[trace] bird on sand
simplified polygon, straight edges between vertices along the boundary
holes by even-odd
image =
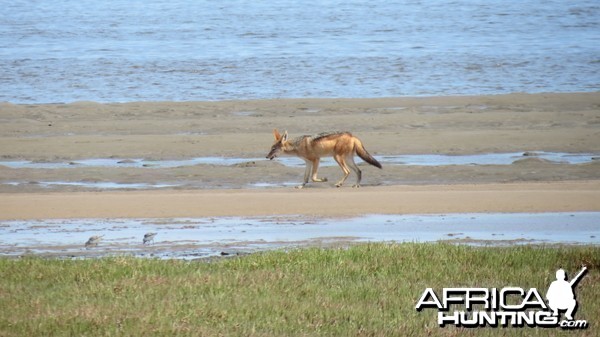
[[[154,237],[158,234],[156,233],[150,232],[145,234],[143,240],[143,244],[146,244],[151,242],[154,243]]]
[[[85,247],[88,248],[98,246],[98,244],[102,239],[104,235],[99,236],[95,235],[97,236],[91,236],[85,244]]]

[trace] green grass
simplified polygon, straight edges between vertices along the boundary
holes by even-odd
[[[343,249],[306,248],[289,252],[275,251],[209,262],[192,262],[121,257],[83,260],[65,260],[36,258],[0,259],[0,336],[312,336],[316,335],[335,336],[508,335],[600,335],[600,247],[543,247],[529,246],[481,248],[443,244],[365,244]],[[544,296],[557,268],[565,268],[571,278],[583,262],[590,270],[575,289],[580,306],[575,318],[587,319],[590,325],[586,331],[562,331],[558,329],[508,328],[461,329],[453,327],[439,328],[436,321],[437,311],[428,309],[418,313],[414,308],[425,287],[494,287],[517,286],[525,288],[536,287]]]

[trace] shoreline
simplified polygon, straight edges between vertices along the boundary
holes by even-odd
[[[490,98],[508,96],[532,96],[575,95],[599,94],[600,90],[576,90],[574,91],[550,91],[528,92],[507,92],[476,94],[420,95],[390,96],[352,97],[346,96],[332,97],[328,96],[290,97],[269,97],[226,99],[173,100],[141,100],[109,101],[91,100],[85,99],[69,101],[53,102],[24,102],[0,101],[0,108],[2,105],[27,106],[48,106],[82,104],[115,105],[138,104],[162,104],[166,103],[171,104],[196,104],[229,103],[266,102],[287,101],[327,101],[331,100],[342,101],[366,101],[389,100],[402,100],[411,101],[435,99],[441,102],[446,100],[463,99],[475,99],[483,97],[488,97]]]

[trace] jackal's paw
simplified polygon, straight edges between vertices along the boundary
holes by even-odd
[[[305,185],[303,184],[301,185],[295,186],[295,189],[303,189]]]
[[[358,188],[362,187],[358,184],[354,184],[353,186],[352,184],[352,188]]]
[[[319,180],[322,182],[326,182],[329,180],[325,177],[324,177]]]
[[[335,187],[339,187],[338,188],[342,186],[343,183],[341,182],[339,182],[335,184]]]

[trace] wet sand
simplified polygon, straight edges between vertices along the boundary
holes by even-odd
[[[0,103],[0,219],[151,218],[298,215],[313,217],[343,217],[370,214],[401,214],[559,212],[600,211],[600,93],[574,93],[570,94],[518,94],[493,96],[357,99],[291,99],[256,101],[198,102],[153,102],[101,104],[90,102],[63,104],[19,105]],[[330,182],[310,185],[302,191],[291,187],[300,182],[304,169],[277,159],[273,161],[263,160],[273,141],[272,128],[289,131],[291,137],[331,130],[348,130],[360,137],[370,153],[380,157],[409,155],[480,155],[522,153],[522,157],[508,164],[394,165],[386,164],[382,170],[363,164],[363,189],[332,187],[341,173],[338,167],[324,165],[319,172]],[[228,164],[203,163],[159,167],[151,165],[127,165],[133,161],[187,160],[204,157],[233,158],[237,162]],[[585,154],[590,156],[583,164],[548,160],[534,154],[541,151],[550,153]],[[11,167],[1,162],[61,163],[62,167]],[[118,159],[122,166],[79,165],[78,161],[103,159]],[[355,179],[352,175],[347,182],[350,186]]]
[[[360,137],[372,154],[450,154],[535,151],[574,152],[600,152],[600,93],[574,93],[570,94],[520,94],[488,96],[358,99],[290,99],[255,101],[188,102],[153,102],[102,104],[91,102],[78,102],[67,104],[21,105],[0,102],[0,140],[3,145],[1,159],[55,160],[116,157],[161,159],[188,158],[207,156],[264,157],[272,143],[272,128],[287,129],[291,136],[318,133],[331,130],[348,130]]]

